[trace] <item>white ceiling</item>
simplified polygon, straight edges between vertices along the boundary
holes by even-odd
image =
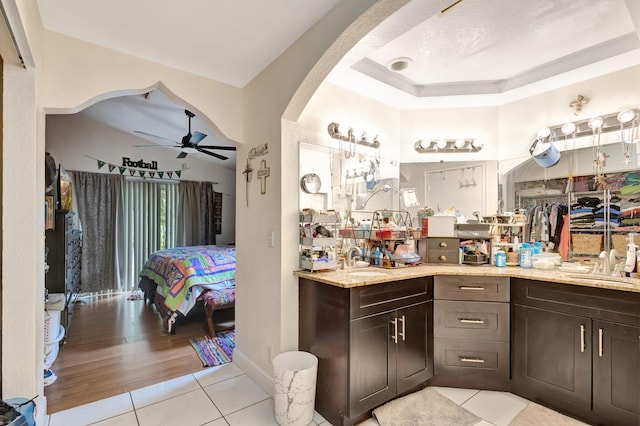
[[[595,76],[640,63],[640,40],[627,4],[634,5],[637,0],[463,0],[444,13],[440,12],[456,0],[413,0],[364,38],[331,73],[328,81],[399,108],[416,108],[429,106],[498,104],[537,93],[543,85],[548,91],[551,83],[557,86]],[[187,2],[156,0],[81,2],[70,0],[38,0],[44,27],[54,31],[242,88],[340,0],[305,2],[297,0],[271,0],[267,2],[252,0],[194,0]],[[177,140],[186,133],[186,120],[183,109],[162,96],[155,96],[145,102],[139,97],[114,99],[89,108],[86,113],[102,122],[127,131],[144,130]],[[409,58],[410,66],[399,72],[389,70],[389,63],[400,57]],[[209,144],[222,144],[213,139],[211,130],[199,129],[210,137],[204,140]],[[158,116],[165,122],[165,128],[153,123]],[[114,105],[122,111],[113,113]]]

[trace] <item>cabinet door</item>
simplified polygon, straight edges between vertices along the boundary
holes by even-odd
[[[544,402],[559,410],[580,415],[591,411],[591,319],[589,318],[515,305],[513,309],[512,336],[512,388],[516,393],[529,399]]]
[[[640,424],[640,386],[638,382],[640,375],[640,349],[638,342],[640,332],[639,328],[625,325],[593,320],[593,408],[595,416],[608,424],[625,425]]]
[[[392,321],[396,318],[396,311],[389,312],[350,321],[350,398],[350,410],[349,417],[353,417],[393,399],[396,395],[396,345],[392,338],[395,328]]]
[[[433,311],[433,302],[431,301],[401,309],[397,312],[396,317],[398,324],[397,354],[397,393],[403,393],[425,382],[433,376],[433,329],[432,325]]]

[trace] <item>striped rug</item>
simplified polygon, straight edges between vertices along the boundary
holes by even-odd
[[[235,334],[235,330],[230,330],[217,333],[214,338],[207,336],[203,338],[196,338],[190,339],[190,343],[196,351],[204,366],[205,367],[215,366],[231,362],[233,349],[235,345],[234,340]]]

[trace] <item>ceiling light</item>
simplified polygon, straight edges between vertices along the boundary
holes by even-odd
[[[393,59],[387,64],[387,66],[391,71],[398,72],[402,71],[408,68],[413,62],[414,61],[410,58],[406,57],[401,57]]]

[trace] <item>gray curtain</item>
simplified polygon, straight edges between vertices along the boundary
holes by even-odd
[[[179,185],[179,196],[177,234],[177,246],[209,245],[216,243],[214,212],[214,208],[215,198],[212,183],[208,182],[201,182],[181,181]]]
[[[96,292],[122,289],[122,279],[123,273],[119,257],[123,234],[122,230],[123,206],[122,202],[124,177],[120,175],[80,172],[73,172],[78,208],[78,215],[83,231],[83,242],[81,262],[81,291],[86,292]]]

